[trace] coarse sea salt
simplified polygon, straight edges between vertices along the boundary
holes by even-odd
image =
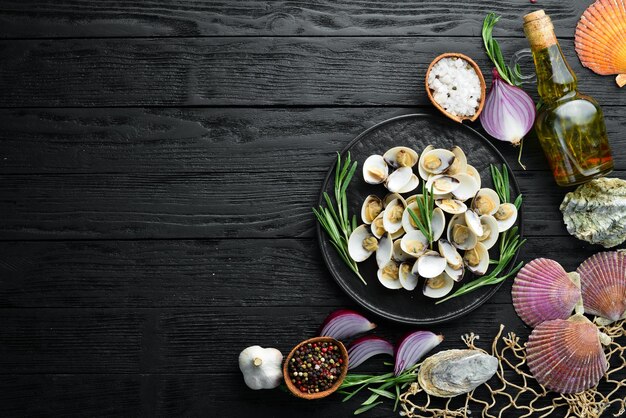
[[[432,95],[435,101],[449,113],[458,116],[473,116],[477,111],[481,97],[481,88],[480,81],[476,72],[472,66],[465,60],[461,58],[443,58],[433,65],[428,77],[428,83],[429,87],[432,91]]]

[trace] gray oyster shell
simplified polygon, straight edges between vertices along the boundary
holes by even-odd
[[[429,395],[447,398],[467,393],[486,382],[496,373],[499,363],[498,359],[481,351],[472,349],[459,350],[453,349],[440,352],[428,358],[422,363],[418,375],[418,383]]]
[[[573,192],[567,193],[560,207],[568,232],[578,238],[593,244],[599,244],[607,248],[616,246],[626,241],[626,181],[615,178],[598,178],[580,186]]]

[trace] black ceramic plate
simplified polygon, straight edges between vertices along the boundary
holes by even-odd
[[[369,155],[382,154],[391,147],[403,145],[408,146],[420,152],[429,144],[439,148],[450,148],[455,145],[460,146],[467,155],[468,163],[474,166],[481,175],[482,187],[493,187],[489,168],[490,164],[502,165],[507,163],[503,157],[489,141],[477,132],[466,126],[438,116],[422,114],[413,114],[393,118],[376,125],[357,136],[342,152],[342,157],[349,151],[354,161],[358,161],[359,166],[348,189],[348,199],[351,213],[356,214],[360,225],[360,208],[365,197],[371,193],[383,197],[388,193],[382,184],[376,186],[365,183],[362,176],[362,164]],[[499,286],[487,286],[465,295],[436,305],[434,300],[422,295],[423,278],[414,291],[385,289],[379,282],[376,275],[377,268],[374,256],[359,265],[361,273],[369,285],[365,285],[345,265],[335,251],[326,234],[318,225],[318,236],[323,257],[332,275],[342,289],[355,301],[366,309],[380,316],[396,322],[419,325],[439,323],[461,317],[483,304],[498,290]],[[327,175],[322,190],[333,196],[334,166]],[[509,167],[513,199],[519,192],[519,187]],[[490,257],[495,258],[497,245],[490,250]],[[467,271],[464,282],[472,280],[472,275]],[[521,230],[521,211],[517,221]],[[455,284],[454,290],[461,286],[463,282]],[[324,204],[320,193],[319,204]],[[418,193],[419,188],[411,194]]]

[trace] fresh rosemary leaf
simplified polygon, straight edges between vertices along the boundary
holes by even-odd
[[[320,225],[325,231],[329,237],[332,244],[341,258],[345,263],[359,278],[366,285],[365,279],[360,274],[357,263],[350,258],[348,250],[348,241],[351,233],[357,226],[356,215],[350,216],[348,209],[348,205],[346,193],[350,182],[357,168],[358,163],[351,161],[350,153],[347,153],[345,161],[342,161],[341,155],[337,152],[337,160],[335,168],[334,185],[334,201],[328,193],[324,192],[323,196],[326,206],[312,209],[315,216]]]
[[[373,403],[362,407],[358,409],[354,412],[354,415],[358,415],[367,411],[377,406],[382,403],[384,402],[380,401],[379,402]]]
[[[521,84],[519,66],[517,66],[513,69],[507,66],[500,47],[497,41],[493,37],[493,29],[500,18],[500,17],[490,12],[485,18],[483,22],[482,35],[483,41],[487,55],[492,61],[501,77],[508,83],[514,86],[520,86]]]
[[[369,390],[378,395],[390,399],[395,400],[395,395],[392,393],[388,391],[380,389],[373,388],[369,388]]]

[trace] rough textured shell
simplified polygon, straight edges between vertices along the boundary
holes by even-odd
[[[596,386],[608,368],[608,364],[601,343],[601,334],[597,327],[582,315],[576,315],[567,320],[557,319],[544,322],[536,327],[532,332],[527,343],[527,363],[535,379],[550,390],[561,393],[577,393]]]
[[[490,379],[496,372],[499,364],[497,358],[478,350],[467,349],[463,350],[454,349],[439,352],[425,360],[420,368],[418,375],[419,385],[430,395],[440,397],[452,397],[467,393],[473,390]]]
[[[519,272],[514,281],[512,289],[512,298],[514,307],[519,317],[529,326],[534,327],[548,320],[569,318],[575,307],[581,298],[580,284],[575,283],[560,264],[554,260],[543,258],[538,258],[526,264]]]
[[[626,241],[626,181],[615,178],[600,178],[591,181],[579,187],[573,192],[567,193],[560,207],[568,232],[580,239],[595,244],[599,244],[609,249]]]
[[[626,0],[598,0],[589,7],[582,15],[575,32],[575,43],[576,51],[583,65],[595,72],[602,75],[620,74],[623,76],[617,79],[621,88],[624,84],[619,82],[626,77]]]
[[[614,322],[623,317],[626,312],[626,254],[615,251],[595,254],[583,262],[576,271],[580,274],[584,308],[586,313],[599,316]]]

